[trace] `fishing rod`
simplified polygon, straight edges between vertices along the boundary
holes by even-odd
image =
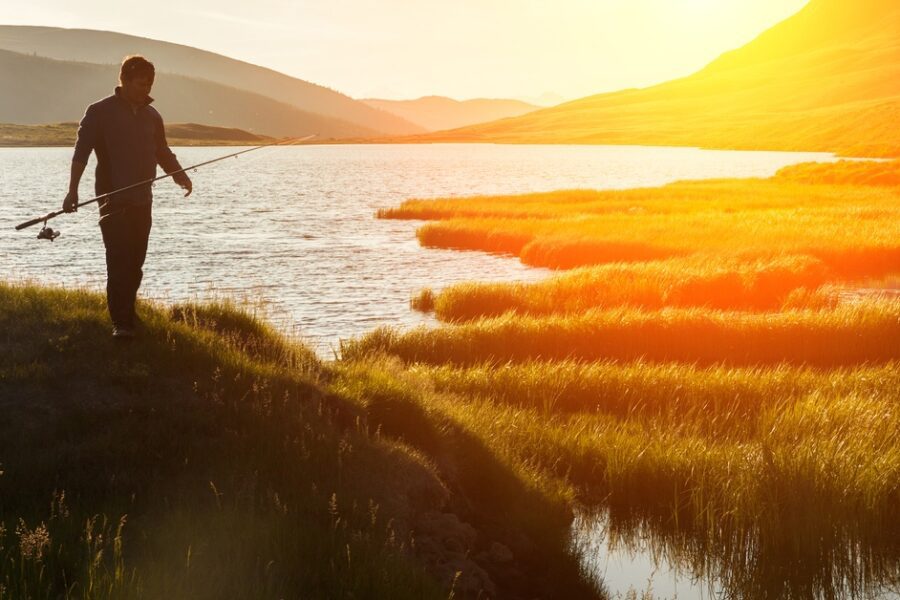
[[[301,138],[292,138],[249,148],[190,166],[143,181],[129,185],[113,191],[105,193],[76,204],[75,209],[109,198],[114,195],[153,183],[157,181],[183,173],[220,161],[237,156],[263,148],[284,145],[289,145],[310,140],[319,134],[312,134]],[[43,222],[44,226],[38,235],[38,239],[46,239],[53,241],[61,233],[46,226],[47,221],[67,212],[61,209],[19,224],[14,228],[18,231]]]

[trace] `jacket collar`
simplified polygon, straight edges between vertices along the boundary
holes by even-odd
[[[130,107],[130,103],[123,97],[121,93],[122,87],[120,86],[116,86],[114,93],[117,98],[122,102]],[[148,96],[145,104],[140,107],[147,106],[154,102],[154,98]]]

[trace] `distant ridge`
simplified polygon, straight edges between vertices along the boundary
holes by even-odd
[[[371,106],[391,113],[431,131],[456,128],[498,119],[517,116],[536,110],[542,107],[516,100],[500,99],[476,99],[461,101],[439,96],[428,96],[413,100],[362,99],[362,101]]]
[[[359,130],[389,135],[399,135],[421,132],[422,128],[405,121],[397,116],[378,110],[333,90],[286,75],[270,69],[183,45],[107,31],[45,27],[0,25],[0,48],[24,54],[61,60],[110,65],[119,63],[125,54],[143,53],[149,57],[161,72],[181,75],[194,79],[200,79],[249,92],[290,106],[305,113],[317,114],[358,126]],[[245,123],[233,122],[225,125],[246,128]],[[284,132],[267,132],[278,135]]]
[[[743,47],[726,53],[694,75],[651,87],[591,96],[510,119],[415,137],[419,141],[477,141],[527,143],[593,143],[675,145],[749,149],[831,151],[860,156],[900,156],[900,0],[812,0],[802,11],[771,28]]]
[[[258,134],[273,136],[299,136],[317,132],[321,138],[370,137],[378,132],[360,125],[300,110],[295,107],[258,94],[203,80],[168,74],[158,76],[152,95],[157,99],[155,104],[168,122],[190,122],[229,128],[237,127]],[[54,123],[80,120],[87,105],[112,93],[118,74],[118,66],[61,61],[0,50],[0,80],[14,83],[13,92],[0,94],[0,122],[20,124]]]

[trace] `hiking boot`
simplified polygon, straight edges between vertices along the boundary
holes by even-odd
[[[135,338],[135,333],[134,329],[120,326],[114,324],[112,332],[112,337],[115,339],[127,340]]]

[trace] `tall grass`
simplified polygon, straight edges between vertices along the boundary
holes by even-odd
[[[403,333],[390,328],[381,328],[342,345],[343,357],[350,359],[380,352],[396,355],[408,363],[472,365],[487,362],[496,363],[572,359],[582,361],[600,360],[665,362],[670,361],[699,364],[768,365],[787,363],[829,368],[869,363],[885,363],[900,359],[900,302],[886,300],[839,306],[830,310],[795,310],[773,313],[742,313],[697,309],[665,309],[652,313],[628,308],[588,312],[572,316],[523,317],[511,314],[450,327],[430,329],[423,326]]]
[[[482,439],[500,459],[547,490],[560,486],[590,511],[597,510],[614,539],[644,541],[696,577],[717,577],[730,598],[862,598],[883,584],[900,580],[900,410],[900,344],[900,303],[890,294],[856,294],[853,289],[888,286],[900,271],[900,193],[896,162],[790,166],[768,180],[683,182],[652,189],[594,192],[576,190],[514,196],[409,201],[378,216],[431,220],[416,233],[422,245],[508,253],[531,265],[573,270],[533,284],[465,283],[435,293],[426,289],[412,303],[452,324],[406,331],[384,328],[342,345],[343,360],[405,381],[422,405]]]
[[[808,256],[786,256],[778,258],[750,260],[689,258],[629,264],[620,263],[576,269],[533,284],[468,283],[453,285],[432,296],[429,303],[417,302],[419,306],[433,310],[442,321],[465,321],[512,312],[522,315],[578,314],[594,308],[608,308],[626,306],[655,310],[665,307],[704,307],[727,310],[771,311],[780,309],[788,302],[800,302],[801,295],[809,296],[834,277],[822,261]]]
[[[900,402],[900,370],[895,362],[876,367],[845,368],[826,371],[783,365],[772,367],[731,368],[718,366],[705,368],[675,363],[654,364],[641,362],[624,364],[554,361],[464,367],[418,365],[411,368],[416,372],[425,374],[437,390],[465,397],[487,399],[495,403],[536,410],[545,415],[573,413],[601,413],[624,419],[641,420],[663,419],[675,426],[680,423],[701,424],[710,435],[727,437],[746,429],[748,421],[777,405],[795,401],[814,393],[830,397],[845,395],[867,395]]]
[[[894,365],[822,373],[806,369],[701,369],[677,366],[540,364],[468,369],[404,367],[383,359],[351,362],[354,372],[364,369],[395,381],[432,414],[441,414],[489,445],[494,455],[540,487],[568,486],[582,503],[606,507],[608,523],[620,537],[641,536],[697,574],[717,575],[734,597],[777,598],[819,597],[847,590],[860,595],[900,574],[897,503],[900,498],[900,417]],[[580,388],[582,378],[594,377],[570,400],[552,391],[557,380],[561,389]],[[675,406],[665,406],[670,393]]]
[[[525,264],[561,269],[603,264],[673,260],[672,269],[677,271],[684,256],[695,256],[697,260],[731,259],[733,263],[760,260],[785,260],[793,256],[805,256],[823,262],[830,280],[839,281],[882,276],[896,271],[900,262],[900,194],[893,178],[895,163],[843,162],[836,165],[803,165],[786,168],[769,180],[724,180],[705,182],[681,182],[657,188],[596,192],[576,190],[528,195],[405,201],[400,207],[379,211],[379,217],[435,220],[420,228],[417,234],[423,246],[490,251],[518,255]]]

